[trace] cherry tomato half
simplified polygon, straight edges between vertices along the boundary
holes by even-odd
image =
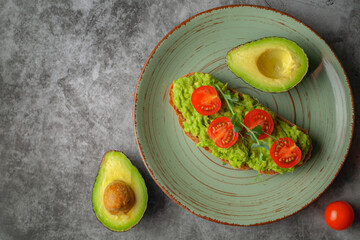
[[[219,117],[212,121],[209,126],[208,130],[208,134],[210,138],[214,141],[217,146],[221,148],[228,148],[235,144],[238,138],[238,133],[234,131],[233,126],[229,118],[225,117]]]
[[[214,114],[219,111],[219,110],[221,106],[221,100],[215,88],[211,86],[202,86],[198,88],[192,93],[191,100],[192,104],[197,112],[201,114],[206,116]]]
[[[325,219],[328,225],[332,228],[336,230],[343,230],[351,226],[354,220],[354,211],[350,204],[344,201],[337,201],[330,203],[327,207],[325,211]]]
[[[259,109],[254,109],[247,113],[244,119],[244,123],[247,128],[252,129],[258,125],[260,125],[263,131],[264,132],[271,134],[273,130],[274,126],[274,123],[270,114],[267,112],[263,110]],[[260,135],[258,139],[260,140],[264,139],[269,136],[264,133],[262,134]]]
[[[270,150],[270,154],[273,160],[279,167],[284,168],[288,168],[292,167],[296,165],[300,162],[302,154],[302,153],[300,149],[291,138],[284,137],[286,138],[281,138],[273,143]]]

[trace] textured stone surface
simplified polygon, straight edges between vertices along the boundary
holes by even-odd
[[[360,80],[360,52],[357,47],[360,42],[360,1],[317,0],[217,1],[130,1],[46,0],[40,1],[0,0],[0,215],[0,239],[171,239],[263,239],[354,239],[360,235],[360,134],[359,130]],[[193,215],[174,203],[159,189],[146,170],[139,155],[133,134],[132,117],[132,102],[136,83],[143,64],[152,50],[165,34],[182,21],[195,14],[210,8],[234,3],[248,3],[271,7],[287,13],[305,22],[327,41],[341,61],[348,75],[354,95],[356,120],[353,142],[346,163],[335,181],[321,197],[303,211],[282,221],[257,227],[233,227],[210,222]],[[144,176],[149,192],[148,209],[140,223],[130,231],[123,233],[114,233],[106,229],[97,220],[92,210],[91,193],[102,155],[109,149],[120,149],[130,158]],[[336,232],[326,225],[323,216],[326,205],[335,200],[346,200],[352,204],[356,213],[355,223],[349,230]]]

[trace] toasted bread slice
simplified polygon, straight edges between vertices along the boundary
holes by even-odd
[[[178,118],[179,123],[182,129],[184,130],[184,126],[183,123],[186,119],[185,118],[176,106],[173,101],[173,83],[170,87],[169,94],[169,102],[175,111]],[[305,133],[308,137],[310,141],[310,146],[305,158],[302,164],[298,166],[298,167],[304,164],[310,157],[312,148],[311,139],[309,136],[307,131],[301,128],[300,128],[293,123],[276,114],[277,118],[285,122],[290,126],[295,126],[301,131]],[[184,131],[184,132],[193,142],[198,143],[200,142],[199,138],[195,136],[190,132],[186,132]],[[260,173],[270,175],[279,174],[276,171],[269,169],[270,170],[260,171]],[[252,169],[247,164],[243,164],[240,168],[237,169],[241,170],[247,170]],[[193,72],[185,75],[182,77],[187,77],[191,76],[195,74],[195,72]],[[210,153],[212,152],[209,148],[205,147],[203,147],[204,149]],[[220,160],[230,165],[229,161],[225,159]],[[237,92],[233,89],[229,88],[230,91]],[[238,91],[240,98],[243,94],[239,92]]]

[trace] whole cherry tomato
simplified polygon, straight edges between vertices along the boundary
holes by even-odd
[[[325,211],[325,219],[328,225],[332,228],[336,230],[343,230],[351,226],[354,220],[354,211],[350,204],[344,201],[337,201],[330,203],[327,207]]]

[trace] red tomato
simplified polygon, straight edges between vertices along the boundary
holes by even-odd
[[[214,141],[217,146],[221,148],[228,148],[235,144],[238,138],[238,133],[234,131],[233,126],[229,118],[225,117],[219,117],[212,121],[209,126],[208,130],[208,134],[210,138]]]
[[[274,123],[270,114],[267,112],[263,110],[259,109],[254,109],[247,113],[244,119],[244,123],[247,128],[252,129],[258,125],[260,125],[263,131],[264,132],[271,134],[273,130],[274,126]],[[258,139],[260,140],[264,139],[269,136],[264,133],[262,134],[260,135]]]
[[[279,167],[284,168],[288,168],[292,167],[296,165],[300,162],[302,154],[302,153],[300,149],[291,138],[284,137],[286,138],[281,138],[273,143],[270,150],[270,154],[273,160]]]
[[[217,92],[214,87],[210,86],[202,86],[198,88],[192,93],[191,100],[192,104],[197,112],[203,115],[210,115],[214,114],[219,111],[219,110],[221,106],[221,100]]]
[[[354,211],[350,204],[344,201],[337,201],[330,203],[327,207],[325,211],[325,219],[328,225],[332,228],[336,230],[343,230],[351,226],[354,220]]]

